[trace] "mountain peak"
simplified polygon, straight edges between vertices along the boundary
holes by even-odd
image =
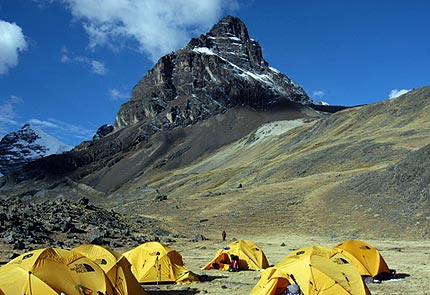
[[[0,142],[0,172],[5,175],[20,171],[23,165],[36,159],[44,157],[49,155],[62,153],[71,149],[71,147],[59,141],[59,140],[36,127],[34,127],[29,124],[24,124],[20,130],[11,132],[3,137]]]
[[[215,37],[236,37],[242,40],[248,40],[249,36],[248,31],[243,21],[239,18],[228,15],[224,17],[216,24],[212,28],[209,32],[208,35]]]
[[[161,57],[152,69],[134,86],[130,100],[122,105],[115,119],[114,131],[99,140],[84,143],[68,154],[58,157],[47,157],[28,167],[35,171],[44,170],[50,173],[64,173],[76,170],[84,166],[89,168],[77,177],[81,177],[105,165],[111,165],[125,153],[138,148],[153,146],[152,139],[157,137],[164,138],[165,134],[176,134],[179,138],[186,128],[192,129],[204,122],[216,120],[228,113],[232,114],[241,111],[269,115],[279,112],[288,117],[293,113],[299,117],[315,116],[301,110],[303,106],[313,102],[301,87],[284,74],[269,66],[263,57],[261,47],[256,40],[250,39],[245,24],[237,17],[225,16],[209,32],[191,40],[186,47]],[[239,134],[251,126],[248,121],[244,128],[224,122],[233,129],[238,129],[235,134]],[[173,158],[186,153],[190,158],[194,158],[194,152],[188,152],[188,147],[183,148]],[[239,139],[232,135],[225,140]],[[157,161],[154,167],[164,166]],[[167,146],[171,145],[170,138]],[[219,144],[215,143],[210,148]]]
[[[263,57],[262,50],[258,42],[250,38],[245,24],[237,17],[225,16],[208,32],[190,40],[187,47],[162,57],[134,88],[130,101],[122,105],[115,120],[115,129],[135,124],[144,121],[152,121],[147,127],[149,135],[164,129],[170,129],[180,126],[184,127],[209,118],[217,114],[224,113],[227,109],[242,106],[247,106],[260,110],[266,110],[271,106],[281,101],[290,101],[307,104],[312,102],[303,89],[284,74],[270,67]]]

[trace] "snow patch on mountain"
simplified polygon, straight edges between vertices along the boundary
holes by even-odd
[[[253,79],[260,82],[265,84],[274,89],[280,93],[285,95],[289,95],[285,90],[274,82],[273,78],[272,73],[262,74],[255,73],[242,68],[221,56],[213,52],[213,50],[209,48],[205,47],[195,47],[192,51],[199,54],[214,55],[218,57],[225,62],[233,67],[237,71],[237,75],[245,79]],[[273,68],[269,69],[276,74],[279,74],[280,72]],[[295,87],[299,86],[289,79],[289,83]],[[231,53],[234,54],[236,53]]]
[[[18,171],[27,163],[46,156],[54,154],[59,154],[71,150],[72,147],[63,143],[56,138],[46,133],[37,127],[33,127],[26,123],[20,130],[9,133],[2,138],[0,142],[0,172],[5,175]]]

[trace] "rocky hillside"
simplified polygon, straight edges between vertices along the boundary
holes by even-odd
[[[41,202],[27,202],[23,199],[0,200],[0,259],[11,258],[11,254],[40,248],[49,247],[71,248],[88,243],[102,245],[112,248],[133,248],[145,242],[152,240],[157,240],[165,242],[171,242],[183,236],[167,231],[161,222],[152,218],[141,217],[137,220],[129,219],[114,211],[92,204],[88,198],[84,197],[76,201],[68,199],[58,198]]]
[[[204,226],[218,231],[225,227],[234,232],[277,231],[355,238],[360,237],[421,239],[428,237],[430,226],[428,201],[430,197],[427,184],[428,161],[426,157],[430,131],[430,88],[424,87],[392,100],[342,111],[325,118],[294,125],[292,121],[266,125],[233,144],[227,145],[184,168],[167,171],[149,179],[142,177],[122,187],[121,191],[111,195],[111,199],[132,200],[133,196],[144,195],[151,199],[156,191],[167,196],[163,206],[156,209],[143,199],[134,206],[135,210],[156,218],[169,216],[170,223],[190,230],[200,228],[197,220],[206,219]]]

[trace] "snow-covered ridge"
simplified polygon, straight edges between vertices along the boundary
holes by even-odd
[[[37,127],[33,127],[26,123],[20,130],[9,133],[2,138],[0,142],[0,172],[4,174],[8,174],[12,172],[17,171],[25,164],[39,158],[54,154],[59,154],[71,150],[72,147],[63,143],[54,137],[46,133]]]
[[[216,54],[210,49],[206,47],[195,47],[194,49],[193,47],[193,52],[199,53],[201,54],[214,55],[218,55]]]
[[[218,56],[222,60],[226,62],[232,66],[238,73],[237,75],[246,79],[253,79],[261,82],[269,86],[274,89],[283,94],[287,94],[284,89],[275,83],[273,79],[273,75],[271,73],[265,74],[258,74],[244,69],[233,63],[221,56],[215,53],[212,49],[205,47],[193,47],[193,52],[200,54],[213,55]],[[280,72],[274,68],[270,68],[271,71],[276,74],[280,74]],[[299,87],[289,79],[288,80],[289,83],[296,87]]]

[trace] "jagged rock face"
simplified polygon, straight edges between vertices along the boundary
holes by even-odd
[[[59,141],[53,137],[36,128],[32,127],[28,124],[25,124],[20,130],[12,132],[4,136],[0,142],[0,172],[5,175],[9,175],[16,172],[19,172],[24,165],[37,159],[44,157],[48,155],[61,153],[70,150],[71,147]]]
[[[130,101],[122,105],[115,120],[115,128],[122,128],[146,120],[150,120],[153,130],[168,129],[178,126],[186,126],[205,119],[216,114],[225,112],[227,108],[244,105],[263,110],[282,100],[289,100],[306,104],[311,103],[310,99],[301,87],[293,82],[285,75],[270,67],[263,57],[260,45],[254,40],[250,39],[245,24],[238,18],[227,16],[212,28],[208,33],[190,41],[188,45],[184,48],[161,58],[157,63],[138,84],[134,87]]]

